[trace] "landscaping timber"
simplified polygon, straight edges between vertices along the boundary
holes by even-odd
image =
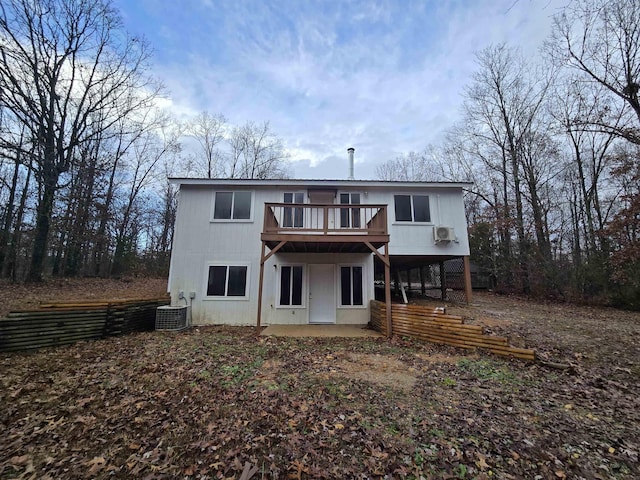
[[[535,350],[514,347],[509,344],[507,338],[485,334],[482,326],[465,324],[462,316],[448,315],[429,307],[417,305],[392,304],[392,333],[396,335],[407,336],[430,342],[445,344],[460,348],[470,349],[481,348],[498,355],[511,356],[527,360],[535,360]],[[371,304],[371,326],[375,329],[386,335],[387,333],[385,303],[373,300]]]
[[[114,301],[71,302],[42,304],[40,309],[31,311],[23,310],[10,312],[5,319],[0,319],[0,352],[31,350],[53,346],[69,344],[84,340],[90,340],[129,333],[136,331],[153,330],[157,306],[169,304],[169,298],[133,299]]]

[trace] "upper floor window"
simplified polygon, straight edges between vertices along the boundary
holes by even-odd
[[[214,212],[213,216],[214,220],[247,220],[251,219],[251,213],[252,193],[245,191],[236,191],[232,192],[215,192]]]
[[[395,211],[395,221],[418,222],[430,222],[431,220],[430,216],[429,197],[425,195],[394,195]]]

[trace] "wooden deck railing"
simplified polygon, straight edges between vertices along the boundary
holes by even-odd
[[[319,234],[323,235],[342,234],[387,235],[387,216],[386,205],[358,204],[303,204],[281,203],[265,203],[263,233]]]

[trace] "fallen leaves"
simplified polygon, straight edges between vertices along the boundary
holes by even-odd
[[[486,457],[485,456],[478,453],[476,453],[476,455],[478,459],[475,463],[481,471],[483,471],[491,467],[490,466],[486,461]]]
[[[101,456],[99,457],[95,457],[87,462],[84,463],[84,466],[89,468],[86,471],[86,476],[92,477],[96,475],[103,468],[106,463],[106,459]]]
[[[0,424],[4,434],[0,443],[0,478],[238,478],[352,478],[364,476],[398,478],[563,478],[603,476],[602,464],[609,470],[604,477],[631,478],[638,476],[639,394],[637,382],[608,378],[603,370],[579,368],[571,374],[542,367],[405,340],[365,339],[254,339],[252,329],[200,328],[178,334],[143,333],[35,353],[0,357]],[[395,374],[406,375],[409,381],[392,381]]]

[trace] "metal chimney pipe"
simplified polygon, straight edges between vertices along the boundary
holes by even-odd
[[[347,149],[349,161],[349,174],[348,179],[350,180],[354,180],[354,154],[355,150],[352,146]]]

